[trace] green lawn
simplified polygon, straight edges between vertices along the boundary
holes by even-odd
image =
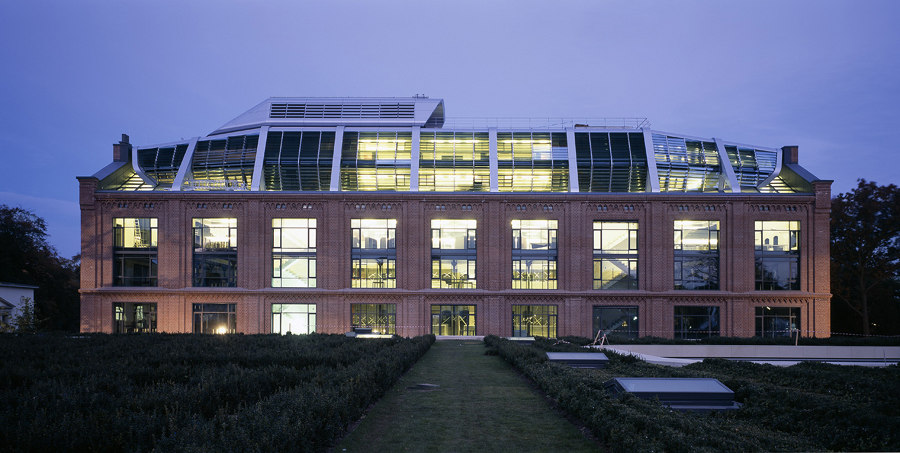
[[[336,448],[337,452],[390,451],[516,451],[564,451],[568,452],[597,451],[600,447],[588,439],[571,423],[552,409],[544,399],[500,357],[484,355],[485,348],[483,342],[438,341],[413,367],[372,409],[359,425]],[[422,383],[437,384],[440,388],[424,391],[407,388]]]

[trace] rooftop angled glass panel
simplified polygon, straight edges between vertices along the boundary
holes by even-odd
[[[187,143],[164,147],[137,149],[138,164],[145,175],[155,180],[161,188],[167,188],[171,187],[179,169],[188,146]]]
[[[411,132],[389,132],[385,131],[369,132],[352,132],[344,132],[341,160],[340,178],[341,190],[346,191],[410,191],[410,164],[412,139]]]
[[[490,187],[489,136],[487,132],[455,132],[423,131],[420,136],[419,191],[437,191],[442,192],[465,191],[488,191]]]
[[[247,135],[245,136],[233,136],[222,139],[202,140],[197,142],[193,156],[190,179],[185,181],[183,190],[249,190],[251,186],[259,135]]]
[[[726,145],[725,149],[740,185],[742,192],[760,192],[759,186],[771,175],[775,172],[777,164],[777,151],[763,150],[734,145]]]
[[[642,133],[575,132],[576,160],[580,192],[646,192],[647,168],[646,153]]]
[[[264,190],[295,191],[330,191],[330,183],[335,135],[334,131],[270,131],[267,138],[263,166]]]
[[[145,182],[132,168],[129,164],[124,166],[101,181],[100,186],[100,190],[131,191],[150,191],[154,190],[154,186]]]
[[[569,168],[566,136],[564,132],[497,132],[498,160],[498,192],[567,192],[569,188]]]
[[[716,142],[712,141],[693,140],[675,136],[669,136],[662,134],[653,134],[654,157],[656,162],[661,192],[719,192],[725,189],[726,176],[722,174]]]
[[[763,187],[759,189],[761,193],[781,193],[788,194],[795,193],[799,192],[789,185],[781,176],[776,176],[770,183]]]

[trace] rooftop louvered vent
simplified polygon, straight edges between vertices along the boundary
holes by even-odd
[[[414,119],[414,104],[410,103],[375,104],[321,104],[299,103],[272,103],[269,118],[297,119],[302,118],[391,118]]]

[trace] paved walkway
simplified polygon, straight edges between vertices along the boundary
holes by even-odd
[[[582,452],[601,450],[597,444],[585,438],[575,426],[551,408],[543,397],[538,394],[505,362],[497,356],[485,356],[483,342],[449,340],[436,342],[425,356],[377,403],[354,431],[349,434],[334,451],[340,452],[405,451],[454,452],[507,452],[551,451]],[[435,384],[437,388],[411,389],[419,384]]]
[[[594,347],[598,349],[607,349],[623,355],[632,355],[648,363],[677,367],[684,366],[714,357],[787,367],[806,361],[812,361],[849,366],[886,367],[900,362],[900,347],[894,346],[819,346],[805,345],[801,346],[779,345],[626,345]]]

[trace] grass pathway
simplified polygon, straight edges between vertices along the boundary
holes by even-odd
[[[500,452],[562,451],[571,452],[599,451],[599,446],[584,437],[576,427],[556,412],[500,357],[485,356],[483,342],[437,341],[432,347],[371,410],[363,421],[338,446],[334,451],[361,452],[367,451]],[[436,384],[440,386],[437,390],[414,390],[407,388],[421,383]]]

